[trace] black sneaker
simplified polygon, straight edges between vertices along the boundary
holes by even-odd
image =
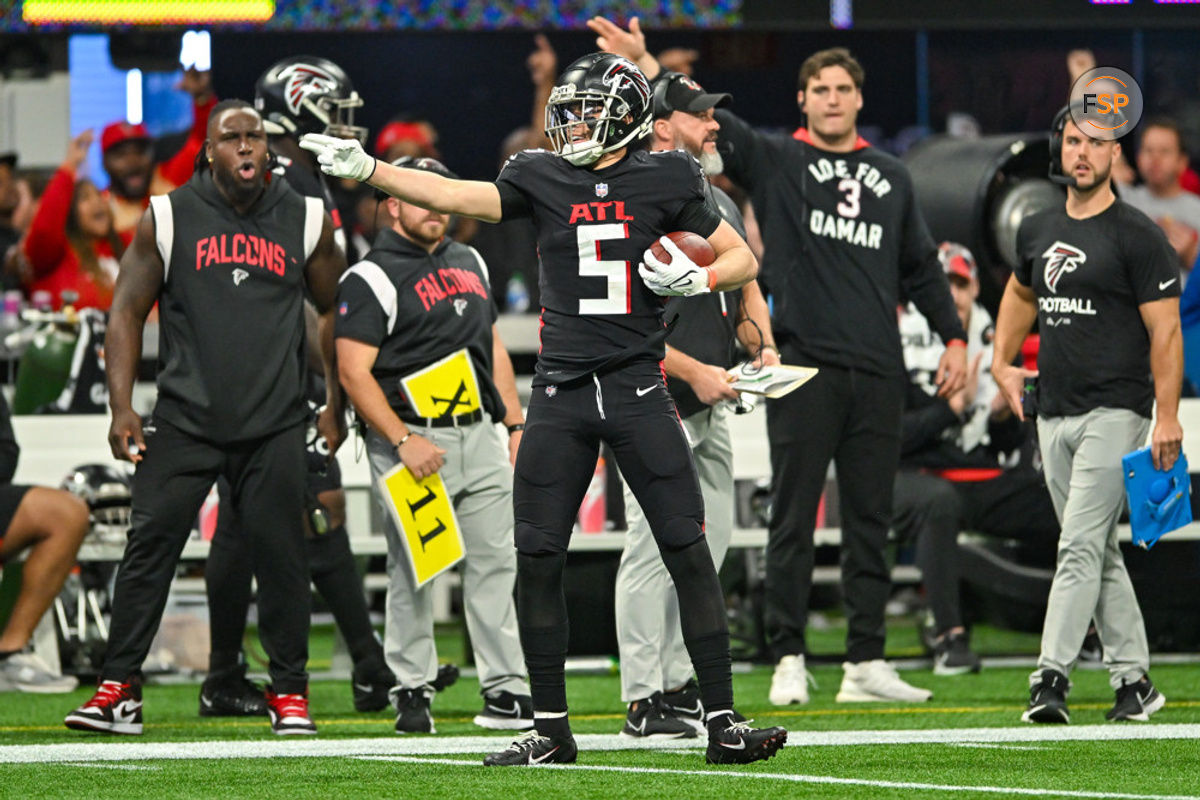
[[[699,732],[705,732],[704,719],[704,710],[700,695],[698,684],[695,679],[691,679],[678,690],[663,692],[661,698],[662,705],[665,712],[684,721],[693,727]]]
[[[373,712],[381,710],[389,705],[389,691],[396,683],[395,676],[382,660],[366,659],[353,667],[352,676],[353,703],[356,710],[362,712]]]
[[[1022,721],[1029,722],[1063,724],[1069,723],[1069,715],[1066,700],[1070,687],[1070,683],[1066,676],[1055,670],[1043,669],[1038,683],[1031,687],[1029,706],[1022,715]]]
[[[436,733],[431,711],[431,696],[424,687],[416,689],[401,689],[396,691],[393,697],[397,714],[395,724],[395,733]]]
[[[710,732],[706,756],[707,764],[739,764],[768,759],[781,749],[787,741],[788,730],[778,726],[760,729],[754,729],[749,726],[749,721],[731,721],[730,725],[714,732]]]
[[[199,696],[199,716],[264,716],[268,714],[268,705],[263,688],[246,678],[246,665],[241,665],[234,670],[217,675],[210,675],[202,684]]]
[[[1165,697],[1154,686],[1147,675],[1142,681],[1131,683],[1122,682],[1122,686],[1116,690],[1116,700],[1114,706],[1105,714],[1108,721],[1148,721],[1149,717],[1165,705]]]
[[[63,721],[68,728],[78,730],[137,735],[143,733],[141,683],[135,678],[131,678],[128,683],[112,680],[102,681],[91,699],[68,715]]]
[[[453,664],[443,664],[439,666],[436,678],[430,682],[430,686],[437,692],[442,692],[457,682],[460,676],[460,671],[457,665]]]
[[[635,739],[652,738],[693,738],[697,736],[697,731],[691,724],[667,711],[662,700],[663,693],[657,692],[650,697],[630,703],[625,723],[621,732],[622,737]]]
[[[484,760],[484,766],[535,766],[552,763],[575,763],[577,756],[577,747],[572,736],[554,739],[540,735],[535,731],[531,731],[516,740],[504,750],[487,756]]]
[[[473,718],[474,725],[493,730],[527,730],[534,726],[532,702],[530,695],[519,695],[506,691],[485,694],[483,710]]]
[[[979,672],[981,667],[980,657],[969,649],[969,640],[965,633],[944,634],[936,641],[934,653],[934,666],[933,671],[935,675],[952,676]]]

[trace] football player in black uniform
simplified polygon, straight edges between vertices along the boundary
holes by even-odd
[[[641,71],[626,59],[600,52],[575,61],[561,75],[546,107],[546,130],[556,151],[524,151],[508,161],[496,182],[456,181],[432,173],[394,168],[365,154],[356,143],[325,136],[303,136],[301,146],[313,150],[326,173],[363,180],[414,205],[495,221],[529,215],[537,227],[541,265],[541,346],[526,430],[518,457],[514,484],[520,632],[532,689],[536,731],[484,760],[488,766],[574,762],[577,750],[568,724],[564,672],[568,633],[562,572],[573,521],[591,477],[600,442],[607,442],[646,514],[684,608],[683,635],[697,673],[709,731],[709,762],[740,763],[771,757],[787,739],[784,728],[752,729],[735,717],[723,596],[703,532],[703,503],[684,433],[662,376],[664,328],[660,295],[686,295],[737,288],[756,276],[756,261],[741,237],[704,202],[703,175],[694,158],[679,151],[651,153],[640,146],[651,123],[650,87]],[[718,255],[707,269],[695,265],[663,233],[689,229],[707,238]],[[648,247],[658,240],[668,252],[670,263],[655,257]]]
[[[203,500],[218,476],[229,480],[233,508],[245,526],[258,585],[260,637],[270,659],[267,704],[273,730],[278,734],[315,734],[308,710],[306,669],[310,615],[310,591],[300,511],[304,495],[304,440],[307,421],[304,304],[306,292],[322,315],[324,372],[333,388],[332,307],[345,258],[334,242],[332,223],[319,200],[301,197],[282,180],[269,180],[267,137],[260,114],[244,100],[219,102],[210,119],[203,161],[190,182],[169,194],[154,197],[122,262],[105,343],[112,419],[108,438],[114,457],[137,464],[133,485],[132,526],[114,590],[111,630],[99,688],[91,700],[67,716],[66,725],[76,729],[135,734],[142,733],[141,667],[164,609],[176,563]],[[144,422],[130,404],[146,317],[157,302],[160,320],[158,396],[152,417]],[[330,391],[317,425],[333,454],[345,435],[341,391]]]
[[[821,371],[804,389],[768,403],[768,435],[771,447],[773,499],[766,563],[765,621],[769,643],[778,661],[768,699],[775,705],[808,702],[805,632],[814,561],[814,528],[830,460],[836,463],[842,521],[841,561],[848,626],[846,660],[837,702],[926,701],[933,693],[907,684],[884,659],[885,607],[891,584],[885,550],[899,453],[904,378],[896,316],[901,287],[947,344],[936,375],[940,396],[947,397],[965,383],[965,339],[934,244],[916,205],[910,176],[902,163],[857,136],[856,119],[862,104],[863,69],[847,50],[836,48],[814,54],[801,65],[797,99],[810,124],[790,134],[765,135],[723,108],[716,112],[726,150],[725,175],[750,192],[764,238],[763,280],[772,295],[775,333],[784,363],[815,365]],[[606,19],[588,21],[605,46],[632,58],[653,77],[660,70],[636,25],[626,32]]]
[[[356,710],[375,711],[384,708],[395,682],[372,624],[345,526],[346,501],[338,462],[317,451],[322,442],[310,429],[304,516],[308,562],[312,580],[332,613],[353,662],[351,686]],[[342,69],[333,62],[314,56],[287,57],[268,68],[256,83],[255,106],[263,115],[276,175],[284,176],[288,184],[303,196],[321,200],[333,223],[335,244],[346,253],[346,238],[329,188],[312,155],[297,146],[297,137],[306,131],[365,139],[367,130],[353,125],[353,112],[363,103]],[[228,483],[219,480],[219,515],[205,572],[210,619],[209,673],[200,690],[199,711],[201,716],[260,715],[267,712],[262,691],[247,679],[242,643],[251,595],[250,535],[232,512]],[[310,370],[306,395],[314,419],[327,391],[318,372]],[[319,348],[311,323],[316,316],[309,306],[309,358],[319,370]]]

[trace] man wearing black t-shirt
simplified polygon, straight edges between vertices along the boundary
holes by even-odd
[[[1117,542],[1117,523],[1124,504],[1121,457],[1144,444],[1154,410],[1156,419],[1151,440],[1154,466],[1169,469],[1181,452],[1182,430],[1177,418],[1182,372],[1178,265],[1165,236],[1148,217],[1115,197],[1110,184],[1111,165],[1121,151],[1117,142],[1096,140],[1082,134],[1065,109],[1055,121],[1051,149],[1069,183],[1067,204],[1026,217],[1018,232],[1018,264],[1006,287],[997,321],[992,371],[1013,412],[1022,417],[1022,381],[1037,374],[1038,432],[1045,477],[1061,526],[1056,570],[1047,606],[1038,667],[1030,677],[1031,699],[1022,719],[1029,722],[1068,723],[1068,676],[1094,616],[1116,698],[1108,720],[1145,720],[1166,702],[1148,678],[1149,654],[1143,618]],[[1036,320],[1041,334],[1037,373],[1012,366],[1024,339]]]
[[[176,563],[202,503],[219,475],[229,480],[233,505],[248,532],[257,581],[260,636],[269,659],[268,711],[275,734],[315,734],[308,708],[306,663],[310,617],[309,584],[300,513],[304,492],[305,379],[303,306],[306,292],[322,314],[321,328],[330,329],[337,280],[346,265],[320,201],[301,197],[282,181],[267,180],[267,140],[261,115],[242,100],[220,102],[210,116],[204,162],[190,181],[170,194],[154,197],[122,261],[106,341],[111,420],[109,441],[114,457],[135,463],[131,531],[115,585],[108,649],[95,696],[64,720],[70,728],[128,734],[142,733],[141,668],[166,602]],[[157,302],[160,321],[158,396],[152,417],[144,422],[130,403],[146,317]],[[345,434],[340,392],[331,391],[317,427],[334,453]],[[322,353],[329,386],[336,386],[331,345]]]
[[[301,145],[314,151],[326,173],[366,181],[409,203],[491,221],[529,215],[537,228],[541,269],[541,344],[528,423],[517,460],[514,487],[515,536],[518,553],[518,617],[526,663],[529,667],[536,731],[485,759],[486,766],[574,762],[577,749],[568,723],[564,673],[568,634],[562,570],[573,522],[591,477],[600,442],[607,442],[647,516],[679,595],[684,639],[696,669],[709,732],[707,759],[713,763],[744,763],[771,757],[787,739],[783,728],[752,729],[733,712],[729,640],[723,597],[703,533],[703,503],[684,433],[661,375],[664,329],[660,296],[682,296],[736,288],[756,276],[756,265],[745,241],[704,202],[702,173],[692,156],[678,152],[649,153],[635,148],[650,126],[650,87],[641,71],[628,60],[599,52],[575,61],[560,77],[547,104],[547,131],[556,151],[526,151],[509,159],[496,182],[457,181],[427,172],[398,169],[367,156],[356,143],[322,136],[304,136]],[[711,266],[699,268],[664,234],[682,228],[706,237],[718,256]],[[658,239],[671,259],[658,258],[648,249]]]
[[[390,226],[380,231],[370,252],[344,275],[339,288],[335,331],[340,377],[359,416],[368,424],[367,451],[388,544],[389,579],[385,631],[386,657],[398,681],[391,692],[397,712],[395,731],[431,733],[434,727],[430,704],[438,671],[431,591],[416,585],[403,533],[395,526],[377,481],[401,463],[418,479],[439,472],[452,503],[465,549],[462,573],[464,610],[485,705],[473,722],[489,729],[527,729],[533,726],[531,699],[519,640],[513,592],[517,564],[513,546],[511,455],[515,460],[524,425],[511,362],[495,328],[496,311],[485,262],[474,249],[445,236],[449,217],[390,197],[385,204]],[[435,159],[404,157],[393,164],[451,177],[451,173]],[[494,422],[503,422],[508,430],[508,454],[496,434]]]
[[[706,540],[718,570],[728,549],[734,523],[733,451],[727,416],[739,396],[730,386],[728,370],[735,362],[735,336],[764,364],[778,364],[766,303],[755,280],[738,289],[669,300],[664,313],[675,320],[664,361],[668,387],[687,433],[704,500]],[[703,710],[680,628],[680,607],[648,522],[628,485],[624,492],[627,531],[614,594],[623,698],[629,708],[622,734],[627,737],[693,737],[702,728]],[[650,143],[651,151],[681,149],[696,157],[709,178],[722,172],[722,159],[716,148],[718,127],[712,109],[729,101],[729,95],[707,93],[686,74],[664,72],[654,84],[654,119]],[[708,200],[744,239],[744,223],[736,204],[724,191],[706,182],[704,189]]]
[[[762,280],[773,299],[773,321],[783,363],[819,366],[820,372],[804,389],[768,403],[768,435],[771,449],[773,502],[766,561],[765,625],[777,664],[768,699],[775,705],[808,702],[805,631],[813,571],[816,516],[831,459],[835,462],[840,496],[843,583],[848,625],[846,662],[838,702],[926,701],[932,693],[908,685],[884,659],[884,611],[891,584],[885,553],[894,479],[898,463],[905,372],[901,358],[896,313],[902,289],[948,345],[935,374],[939,396],[950,396],[966,380],[965,337],[932,241],[917,207],[908,170],[897,159],[874,148],[857,134],[856,117],[862,106],[863,69],[847,50],[836,48],[815,53],[801,65],[798,101],[810,124],[789,136],[760,134],[726,109],[716,111],[725,148],[725,175],[750,193],[764,240]],[[588,21],[602,46],[635,60],[653,78],[659,69],[636,25],[625,31],[602,17]]]

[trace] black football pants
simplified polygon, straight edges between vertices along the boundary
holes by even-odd
[[[830,461],[834,460],[840,499],[842,585],[847,617],[847,660],[853,663],[883,658],[885,636],[884,608],[890,591],[890,573],[884,553],[891,516],[893,482],[899,458],[903,376],[885,377],[821,364],[819,374],[806,385],[780,399],[768,402],[767,415],[772,471],[773,504],[766,557],[765,626],[774,657],[806,653],[805,631],[814,564],[814,532],[817,512]],[[805,363],[806,359],[784,346],[783,363]]]
[[[274,690],[280,694],[305,692],[307,685],[307,660],[311,602],[302,523],[305,466],[303,456],[305,427],[302,423],[261,439],[224,445],[196,438],[157,418],[146,436],[147,448],[133,478],[132,527],[116,580],[107,655],[100,677],[124,681],[140,670],[160,622],[176,566],[204,499],[219,475],[229,479],[233,502],[249,534],[249,556],[257,576],[260,637],[269,659],[269,670]]]

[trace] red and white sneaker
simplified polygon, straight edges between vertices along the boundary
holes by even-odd
[[[318,731],[309,714],[307,692],[300,694],[276,694],[271,686],[267,688],[266,695],[267,707],[273,732],[278,735],[315,735]]]
[[[66,727],[77,730],[105,732],[121,734],[139,735],[143,733],[141,683],[135,679],[130,679],[128,683],[112,680],[102,681],[91,699],[64,718]]]

